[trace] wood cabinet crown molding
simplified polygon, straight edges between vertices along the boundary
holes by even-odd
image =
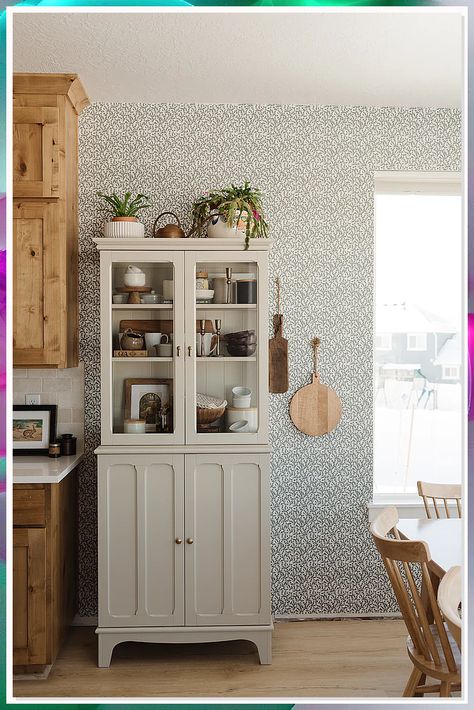
[[[48,73],[13,73],[13,94],[62,95],[66,95],[69,99],[78,116],[90,103],[90,100],[78,75],[73,73],[56,74]]]

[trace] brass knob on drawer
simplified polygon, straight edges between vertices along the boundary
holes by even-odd
[[[176,349],[177,355],[177,357],[180,357],[181,348],[182,347],[178,345]]]
[[[193,544],[194,541],[193,538],[189,537],[189,539],[188,537],[186,541],[187,543],[188,544]]]
[[[182,539],[178,537],[178,538],[175,539],[175,543],[179,545],[180,544],[182,544]]]

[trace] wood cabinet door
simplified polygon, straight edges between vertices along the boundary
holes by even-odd
[[[13,665],[42,665],[49,662],[48,655],[46,627],[47,618],[46,595],[46,530],[42,528],[13,528]]]
[[[15,366],[44,365],[56,365],[60,363],[61,353],[61,320],[63,316],[64,305],[62,299],[60,264],[62,246],[58,237],[58,205],[53,203],[39,202],[15,202],[13,208],[13,345]]]
[[[104,627],[153,626],[181,626],[184,622],[184,455],[122,455],[99,455],[99,626]]]
[[[185,541],[186,625],[246,625],[271,623],[270,600],[269,474],[269,455],[248,454],[236,455],[199,454],[186,456],[185,495]]]
[[[59,113],[58,108],[52,107],[31,106],[31,107],[13,107],[13,197],[60,197],[60,191],[58,131]]]

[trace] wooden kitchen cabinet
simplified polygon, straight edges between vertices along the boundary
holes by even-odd
[[[77,117],[89,101],[76,74],[14,74],[13,86],[13,263],[14,271],[13,364],[19,367],[73,367],[78,365],[78,282],[77,163],[78,157],[77,134]]]
[[[13,663],[15,672],[31,672],[53,663],[76,610],[75,583],[75,527],[76,493],[75,475],[73,471],[59,483],[45,484],[13,484]]]

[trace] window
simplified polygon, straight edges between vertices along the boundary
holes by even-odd
[[[392,349],[392,338],[391,334],[382,333],[380,334],[376,334],[375,338],[376,342],[376,350],[383,350],[387,351]]]
[[[374,495],[378,499],[416,497],[416,481],[426,479],[436,482],[460,482],[462,475],[462,393],[461,389],[462,355],[461,327],[462,319],[462,212],[459,175],[455,174],[384,173],[376,175],[375,200],[375,338],[374,361],[375,370],[374,417]]]
[[[460,380],[460,365],[444,365],[442,375],[443,379],[447,379]]]
[[[427,351],[427,333],[407,333],[407,350],[414,351]]]

